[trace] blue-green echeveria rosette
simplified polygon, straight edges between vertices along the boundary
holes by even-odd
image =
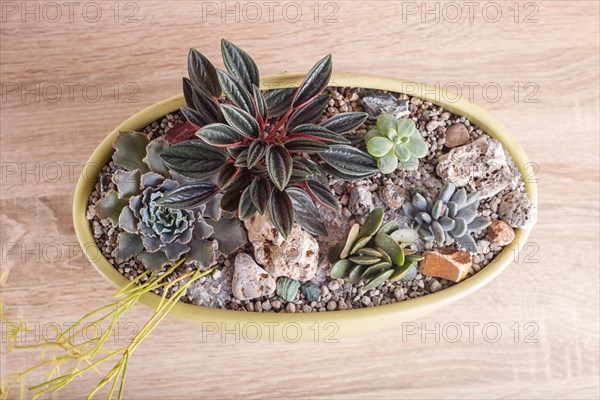
[[[139,132],[128,131],[119,133],[113,144],[114,149],[113,162],[121,168],[113,173],[113,182],[118,190],[111,190],[98,201],[96,209],[99,216],[110,220],[113,224],[123,229],[118,238],[117,257],[126,260],[136,255],[149,270],[157,270],[174,263],[185,256],[187,262],[200,267],[207,267],[214,264],[219,244],[229,244],[222,247],[227,250],[236,249],[247,242],[239,221],[227,221],[228,226],[227,233],[212,227],[226,223],[219,221],[220,215],[214,213],[209,203],[194,208],[180,210],[159,205],[159,201],[165,194],[179,187],[178,179],[174,179],[158,155],[168,144],[162,139],[157,139],[150,142],[147,135]],[[214,218],[209,226],[203,215]]]
[[[122,210],[119,219],[119,225],[124,231],[119,236],[118,256],[123,259],[127,259],[137,254],[148,268],[154,270],[175,262],[188,253],[187,261],[203,266],[207,266],[213,263],[216,247],[212,241],[206,240],[213,234],[213,228],[207,224],[201,215],[204,205],[195,210],[180,210],[172,209],[156,204],[166,193],[178,187],[178,183],[153,172],[149,172],[141,176],[141,193],[130,198],[129,205]],[[195,257],[188,257],[190,252]]]

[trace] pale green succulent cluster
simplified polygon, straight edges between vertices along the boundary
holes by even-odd
[[[158,155],[162,149],[168,147],[168,143],[161,138],[150,142],[146,134],[132,131],[125,131],[118,134],[113,144],[114,149],[113,162],[121,168],[114,173],[112,180],[118,190],[110,190],[96,203],[96,211],[99,216],[110,220],[113,225],[122,229],[118,236],[117,257],[124,260],[137,256],[149,270],[158,270],[185,257],[188,263],[201,267],[213,266],[218,251],[226,254],[237,249],[247,241],[239,220],[228,220],[221,217],[218,200],[211,203],[201,204],[191,204],[185,209],[167,208],[160,203],[166,199],[166,194],[176,192],[180,184],[169,172]]]
[[[391,221],[383,225],[384,211],[380,208],[375,208],[366,219],[362,227],[358,224],[353,225],[346,240],[333,248],[329,254],[329,259],[332,264],[331,277],[336,279],[348,276],[350,283],[355,284],[362,279],[366,280],[364,291],[375,288],[387,280],[413,280],[417,273],[416,263],[424,258],[405,247],[418,239],[418,233],[411,229],[401,229],[396,221]]]
[[[418,165],[418,159],[426,156],[428,152],[429,148],[428,144],[424,141],[413,120],[409,118],[405,119],[396,119],[392,114],[386,113],[381,113],[377,119],[376,126],[365,135],[364,140],[367,146],[367,150],[372,156],[376,158],[379,168],[382,173],[387,174],[394,172],[400,165],[405,171],[414,171]]]
[[[430,242],[434,241],[440,245],[444,245],[454,240],[472,252],[477,252],[475,240],[471,237],[470,233],[478,232],[492,224],[489,219],[476,215],[479,204],[479,192],[468,193],[464,188],[459,189],[452,183],[446,183],[440,191],[436,200],[430,199],[416,192],[411,201],[403,204],[403,209],[406,215],[414,220],[419,236],[424,240]]]

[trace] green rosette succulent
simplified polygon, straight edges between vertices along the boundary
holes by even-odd
[[[358,223],[352,226],[345,241],[333,247],[329,254],[329,260],[332,264],[331,277],[336,279],[348,276],[350,283],[356,284],[363,278],[366,282],[363,290],[371,290],[388,280],[392,281],[401,280],[405,281],[414,279],[417,273],[416,264],[424,258],[419,255],[415,255],[413,251],[405,247],[419,239],[417,232],[411,229],[401,229],[397,222],[393,220],[383,225],[384,211],[380,208],[375,208],[366,219],[362,227]]]
[[[413,220],[420,238],[428,242],[434,242],[442,246],[454,240],[471,252],[477,252],[476,242],[469,234],[481,231],[492,223],[489,219],[476,215],[479,204],[479,192],[468,193],[464,188],[459,189],[452,183],[445,183],[436,200],[425,197],[419,193],[415,194],[411,201],[403,204],[403,210],[406,215]]]
[[[424,141],[413,120],[409,118],[407,119],[395,119],[392,114],[386,113],[381,113],[377,119],[376,126],[365,135],[364,140],[367,146],[367,150],[377,161],[379,170],[384,174],[388,174],[393,172],[400,166],[407,171],[414,171],[418,165],[418,159],[425,157],[427,155],[429,148],[428,144]]]
[[[161,204],[170,201],[167,192],[172,198],[177,196],[180,183],[173,178],[158,155],[168,144],[162,138],[150,142],[146,134],[132,131],[119,133],[113,144],[114,149],[113,162],[122,168],[115,172],[112,179],[118,189],[107,192],[97,203],[96,210],[98,215],[111,221],[113,225],[124,229],[118,236],[117,257],[124,260],[137,256],[149,270],[158,270],[185,257],[187,262],[200,267],[207,267],[213,265],[218,251],[231,252],[242,246],[247,241],[239,220],[231,221],[219,217],[218,202],[208,203],[188,203],[185,208],[172,208]],[[201,182],[196,185],[210,185]]]

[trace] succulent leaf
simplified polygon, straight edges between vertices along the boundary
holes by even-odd
[[[403,250],[399,244],[393,239],[388,235],[383,234],[379,234],[375,236],[374,242],[376,246],[382,249],[389,255],[391,260],[393,264],[398,265],[402,265],[404,261],[404,257]]]
[[[187,254],[186,262],[200,268],[207,268],[213,266],[216,262],[217,247],[216,244],[217,242],[213,240],[198,240],[190,243],[190,250]]]
[[[120,232],[117,238],[118,247],[117,248],[117,256],[124,260],[128,259],[139,253],[143,251],[143,245],[142,241],[138,235],[133,233],[125,232]]]
[[[382,113],[377,117],[376,124],[376,128],[380,135],[382,135],[386,132],[391,129],[396,129],[397,121],[392,114],[386,113]]]
[[[369,280],[380,274],[382,272],[389,269],[391,266],[391,264],[387,262],[379,262],[369,266],[368,267],[363,273],[361,277],[363,279]]]
[[[378,233],[380,233],[389,235],[400,228],[400,227],[397,221],[392,220],[383,225],[379,230]]]
[[[112,222],[113,226],[118,226],[119,216],[123,208],[127,206],[129,202],[125,199],[120,198],[115,190],[110,190],[105,196],[98,200],[95,209],[97,214],[102,218],[108,219]]]
[[[160,251],[154,252],[150,252],[144,251],[137,255],[142,261],[146,268],[152,271],[158,271],[163,268],[163,267],[172,263],[169,259],[164,252]]]
[[[384,174],[388,174],[393,172],[397,169],[398,165],[398,159],[393,149],[392,149],[386,154],[377,160],[379,170]]]
[[[133,170],[138,169],[143,173],[148,171],[148,166],[142,161],[146,156],[146,148],[149,142],[148,136],[143,133],[132,131],[120,131],[117,135],[113,143],[113,147],[115,151],[113,155],[113,161],[118,165],[130,171]]]
[[[141,175],[140,170],[136,169],[131,171],[122,170],[118,170],[113,174],[112,181],[117,187],[119,197],[125,199],[140,193],[140,183]]]
[[[418,234],[415,230],[411,229],[399,229],[394,231],[389,234],[390,237],[397,242],[402,243],[412,244],[418,240]]]
[[[146,150],[146,155],[143,159],[144,163],[147,164],[149,171],[158,173],[167,178],[170,178],[169,170],[160,157],[160,155],[169,145],[167,141],[163,139],[155,139],[148,144]]]
[[[390,269],[391,270],[384,271],[380,273],[369,281],[363,288],[364,291],[368,291],[380,285],[386,281],[394,272],[394,270]]]
[[[379,208],[375,208],[367,217],[364,222],[359,232],[359,237],[365,237],[369,236],[370,237],[376,234],[380,229],[382,225],[384,217],[384,213],[383,209]]]
[[[389,138],[377,136],[369,140],[367,144],[367,149],[372,156],[378,157],[382,157],[386,155],[394,146],[394,144]]]
[[[427,143],[423,140],[419,138],[411,137],[408,142],[405,146],[412,156],[417,158],[421,158],[426,156],[428,152],[428,147]],[[408,161],[407,159],[403,161]]]
[[[353,284],[357,284],[360,281],[363,274],[367,267],[359,265],[353,264],[352,268],[351,268],[349,273],[348,276],[349,283]]]
[[[350,260],[346,259],[341,259],[334,263],[331,270],[330,275],[332,279],[337,279],[342,278],[348,275],[350,271],[354,266],[354,265]]]
[[[380,258],[379,257],[369,256],[368,255],[362,256],[358,255],[360,256],[350,256],[349,259],[352,262],[356,264],[361,265],[369,266],[380,262]]]
[[[210,220],[206,220],[206,223],[213,227],[214,232],[210,238],[215,240],[218,244],[218,248],[220,252],[226,255],[233,253],[247,243],[247,238],[246,233],[240,221],[236,218],[222,218],[218,221]]]
[[[351,250],[350,251],[350,255],[353,255],[359,252],[371,241],[372,237],[373,236],[369,236],[361,237],[359,232],[359,239],[356,240]]]

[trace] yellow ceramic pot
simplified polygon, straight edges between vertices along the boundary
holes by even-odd
[[[231,338],[248,341],[264,340],[271,341],[334,341],[344,337],[381,329],[421,317],[468,295],[491,281],[513,262],[513,252],[522,249],[532,229],[518,229],[513,243],[503,249],[490,264],[475,275],[460,283],[442,291],[422,297],[382,306],[342,311],[303,313],[256,313],[216,309],[181,303],[172,308],[172,314],[200,325],[205,338],[220,331]],[[524,179],[529,198],[537,204],[537,189],[535,184],[526,179],[529,164],[525,153],[509,130],[484,109],[455,94],[424,85],[393,78],[356,74],[342,73],[333,75],[330,85],[388,90],[415,96],[439,105],[452,112],[465,117],[498,140],[511,155]],[[94,266],[106,279],[119,288],[129,282],[102,255],[95,243],[90,222],[85,218],[89,197],[95,185],[98,169],[110,161],[113,153],[112,143],[119,130],[140,130],[155,120],[179,109],[184,103],[183,95],[178,95],[155,104],[134,115],[115,128],[102,142],[91,156],[78,182],[74,196],[73,215],[77,237],[87,257]],[[298,86],[304,76],[284,76],[265,77],[262,85],[263,89]],[[157,307],[160,298],[153,294],[146,294],[140,301],[151,307]]]

